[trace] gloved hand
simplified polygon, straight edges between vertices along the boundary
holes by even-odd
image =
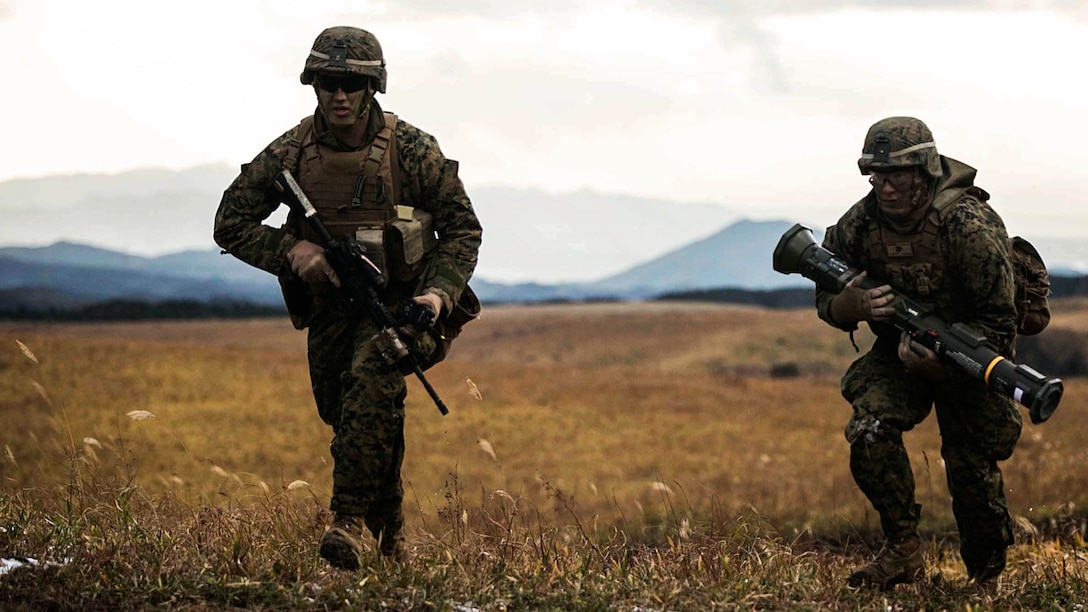
[[[934,381],[941,381],[947,378],[947,372],[934,351],[912,340],[908,333],[902,332],[897,354],[909,373]]]
[[[848,325],[862,321],[889,321],[894,313],[895,296],[890,285],[885,284],[875,288],[867,289],[862,288],[861,284],[868,273],[862,272],[849,282],[842,291],[833,298],[830,304],[830,313],[835,322],[841,325]]]
[[[293,272],[304,281],[309,283],[330,282],[336,287],[340,287],[340,280],[325,257],[325,248],[306,240],[299,240],[289,251],[286,255],[287,260]]]

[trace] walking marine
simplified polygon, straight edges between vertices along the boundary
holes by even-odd
[[[397,561],[405,561],[402,473],[406,385],[400,366],[387,359],[389,343],[380,333],[384,327],[343,297],[340,279],[324,253],[328,242],[295,211],[279,229],[262,223],[279,207],[283,193],[275,184],[286,172],[294,176],[332,239],[357,241],[377,270],[381,299],[391,313],[425,307],[435,322],[438,333],[420,333],[409,325],[400,329],[427,366],[441,360],[461,325],[479,312],[479,304],[467,285],[476,264],[483,231],[458,175],[458,163],[444,157],[434,137],[382,109],[374,95],[386,91],[387,73],[381,46],[373,33],[340,25],[320,32],[304,64],[300,82],[312,86],[318,103],[315,112],[277,138],[245,166],[224,194],[215,219],[214,238],[223,249],[241,260],[278,276],[294,326],[308,330],[309,373],[319,416],[332,428],[333,488],[330,506],[336,521],[321,539],[320,553],[332,566],[351,570],[361,565],[363,527],[373,535],[382,554]]]

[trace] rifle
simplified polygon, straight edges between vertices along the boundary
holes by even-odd
[[[367,313],[380,330],[377,336],[389,350],[388,359],[402,369],[413,371],[443,416],[448,414],[448,409],[423,373],[421,366],[422,358],[404,342],[397,330],[400,325],[380,299],[379,290],[384,284],[381,270],[366,256],[365,247],[350,235],[340,239],[333,238],[318,216],[316,210],[301,189],[289,171],[285,170],[276,178],[275,185],[282,193],[282,199],[292,211],[306,221],[325,244],[325,257],[340,280],[340,293],[350,306]],[[433,317],[427,309],[413,311],[412,326],[422,330],[433,325]]]
[[[891,322],[899,329],[909,334],[913,340],[935,352],[940,358],[958,367],[972,378],[983,381],[996,393],[1009,397],[1028,408],[1032,424],[1044,423],[1056,411],[1063,392],[1062,380],[1055,378],[1048,379],[1030,366],[1013,363],[987,346],[985,336],[970,326],[957,322],[950,325],[938,317],[929,309],[900,294],[896,294],[895,311]],[[814,282],[823,289],[837,293],[863,271],[855,269],[816,242],[810,228],[796,223],[781,238],[774,251],[773,262],[775,271],[784,274],[798,273]],[[867,290],[883,283],[866,277],[860,285]]]

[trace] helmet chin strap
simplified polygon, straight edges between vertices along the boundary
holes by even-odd
[[[881,210],[884,217],[897,232],[908,233],[914,230],[920,222],[924,219],[935,194],[936,181],[923,177],[912,186],[909,196],[910,201],[908,213],[901,215],[893,215]]]

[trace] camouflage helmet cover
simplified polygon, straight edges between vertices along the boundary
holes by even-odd
[[[871,126],[865,138],[862,154],[857,163],[862,175],[868,175],[874,169],[920,166],[932,177],[939,177],[942,173],[940,160],[932,133],[925,123],[918,119],[910,117],[890,117],[879,121]]]
[[[346,26],[338,26],[324,29],[315,40],[312,48],[305,62],[304,69],[300,76],[301,82],[306,85],[312,84],[317,74],[343,75],[350,74],[358,74],[372,77],[378,92],[385,92],[387,76],[383,54],[379,41],[372,33],[358,28]]]

